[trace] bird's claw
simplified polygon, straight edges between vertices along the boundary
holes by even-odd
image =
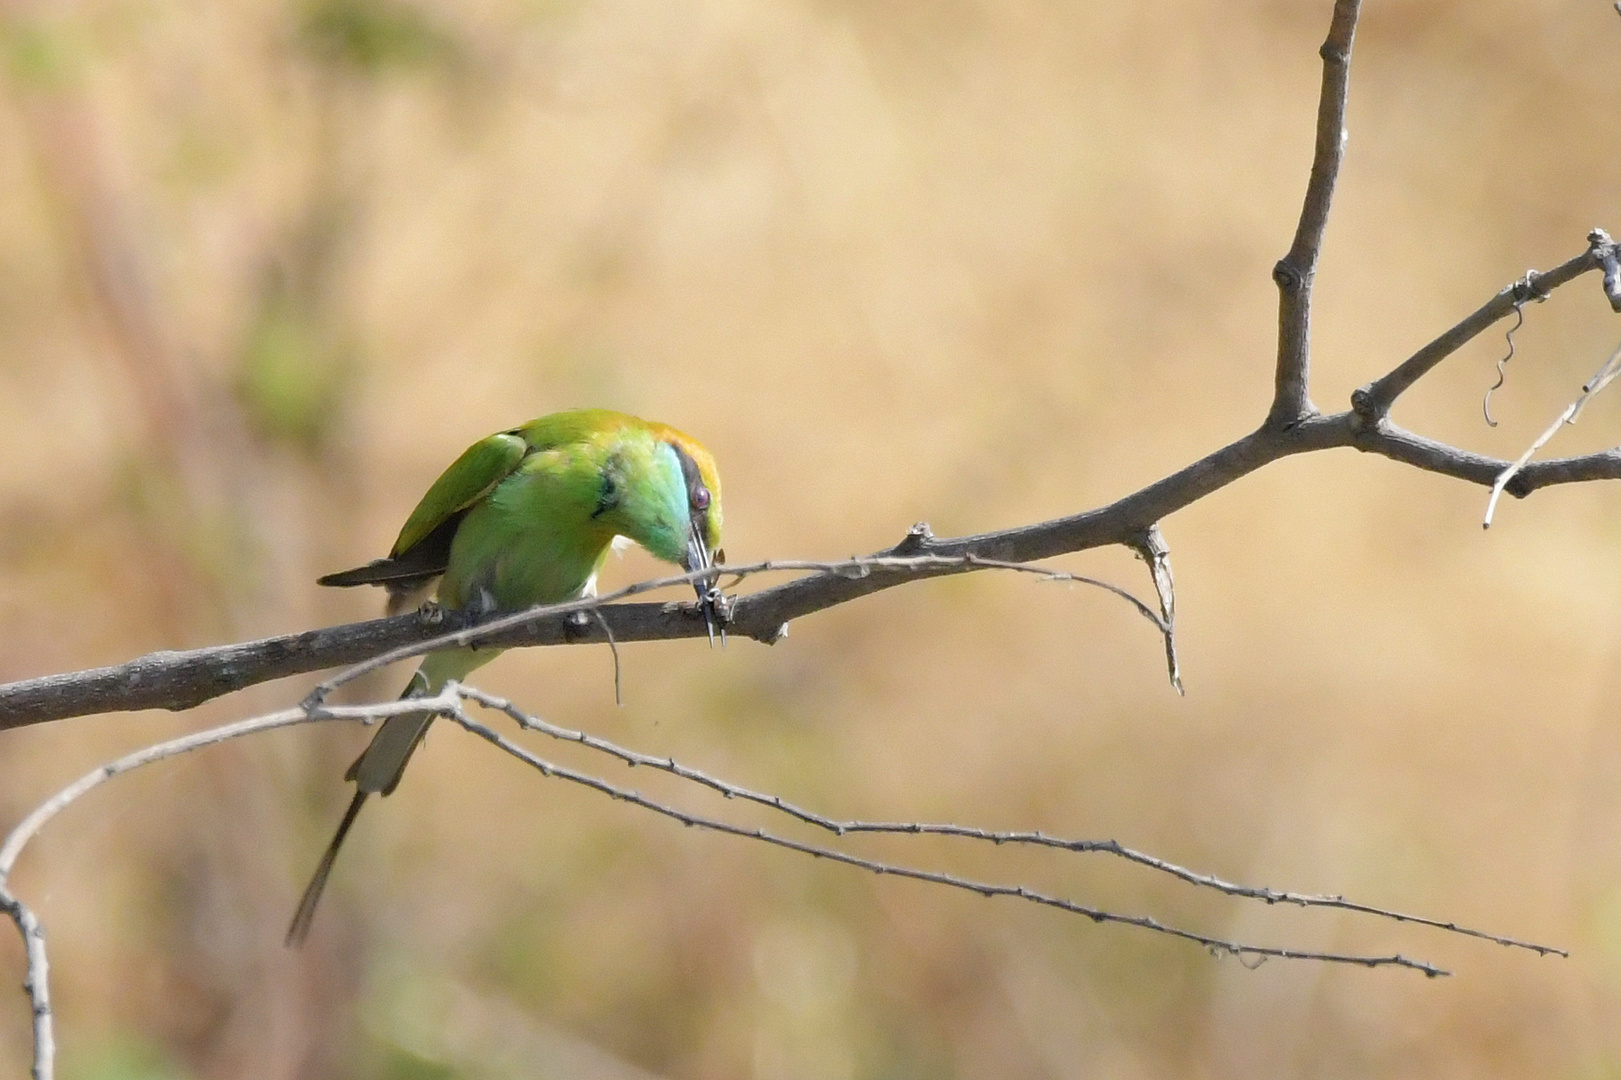
[[[730,620],[731,610],[731,601],[718,586],[710,585],[703,589],[695,606],[704,617],[709,643],[713,647],[718,628],[723,648],[726,640],[726,626]]]
[[[566,616],[564,622],[564,635],[566,639],[571,641],[583,636],[591,630],[593,621],[591,615],[584,610],[577,610]]]

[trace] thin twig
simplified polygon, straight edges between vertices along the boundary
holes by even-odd
[[[1478,309],[1434,339],[1384,376],[1358,389],[1352,396],[1353,409],[1371,427],[1386,416],[1397,398],[1442,361],[1529,299],[1544,299],[1553,290],[1586,273],[1604,267],[1606,259],[1615,259],[1615,246],[1603,230],[1595,229],[1588,236],[1588,250],[1545,272],[1533,271],[1502,289]]]
[[[287,709],[201,731],[141,749],[88,772],[32,810],[0,843],[0,907],[18,928],[24,942],[26,971],[24,987],[30,998],[33,1015],[33,1075],[36,1080],[52,1080],[55,1048],[48,976],[48,960],[43,932],[34,913],[9,891],[9,876],[22,850],[50,820],[86,793],[116,776],[136,768],[242,736],[309,721],[348,719],[369,722],[406,712],[457,710],[461,707],[453,685],[435,697],[393,701],[361,706],[334,706],[312,711],[304,708]]]
[[[611,628],[602,614],[600,608],[593,608],[592,613],[603,631],[610,649],[613,665],[614,698],[616,706],[623,706],[620,656],[618,647]]]
[[[1602,390],[1621,373],[1621,346],[1618,346],[1598,372],[1584,385],[1580,394],[1543,432],[1517,460],[1501,471],[1493,483],[1483,522],[1483,528],[1490,528],[1498,501],[1504,489],[1527,464],[1537,451],[1550,441],[1562,426],[1574,424],[1588,401]]]
[[[1416,915],[1347,900],[1344,896],[1298,893],[1232,883],[1213,875],[1203,874],[1111,840],[1086,840],[1057,837],[1037,831],[1000,831],[949,823],[881,822],[836,819],[810,811],[778,796],[748,789],[676,762],[673,757],[657,757],[626,748],[600,737],[555,725],[518,707],[512,701],[463,684],[457,688],[460,696],[508,716],[522,727],[561,741],[581,745],[630,765],[665,772],[718,793],[723,797],[758,804],[838,836],[856,833],[947,836],[1005,844],[1032,845],[1075,852],[1108,854],[1228,896],[1259,900],[1269,904],[1331,908],[1439,929],[1545,955],[1569,956],[1563,949],[1461,926],[1455,922]]]
[[[1175,634],[1175,591],[1168,546],[1158,525],[1151,525],[1130,545],[1148,565],[1159,602],[1169,680],[1179,695],[1186,695],[1181,676]]]
[[[151,763],[245,735],[311,720],[361,720],[368,723],[395,715],[440,710],[456,706],[458,699],[454,693],[442,692],[437,696],[403,699],[361,706],[321,706],[315,709],[295,707],[190,734],[140,749],[87,773],[39,806],[15,826],[0,845],[0,886],[5,883],[20,852],[46,822],[84,794],[112,777]]]
[[[1418,971],[1432,977],[1451,974],[1428,962],[1403,956],[1332,953],[1261,946],[1212,937],[1163,923],[1150,916],[1127,915],[1100,909],[1020,886],[977,881],[948,874],[867,859],[840,850],[802,842],[757,828],[749,828],[691,813],[546,760],[466,715],[464,711],[455,711],[449,719],[550,777],[560,778],[689,826],[749,839],[869,871],[880,876],[900,877],[972,892],[985,897],[1009,896],[1087,917],[1095,922],[1135,926],[1197,944],[1215,953],[1253,960],[1294,959],[1370,967],[1395,966]]]
[[[48,822],[96,786],[133,769],[250,734],[306,722],[344,719],[371,722],[407,712],[431,711],[447,717],[547,775],[561,778],[691,826],[750,839],[873,872],[964,890],[987,897],[1008,896],[1084,916],[1098,923],[1116,923],[1159,932],[1253,964],[1274,957],[1356,965],[1405,967],[1432,976],[1450,974],[1432,964],[1402,956],[1334,953],[1263,946],[1213,937],[1162,923],[1155,918],[1107,911],[1017,885],[977,881],[950,874],[883,862],[694,814],[655,801],[596,777],[547,762],[468,716],[460,701],[464,698],[504,713],[526,727],[612,755],[630,765],[648,765],[732,797],[758,803],[841,836],[856,833],[935,834],[979,839],[995,843],[1026,843],[1067,850],[1104,852],[1227,894],[1303,906],[1327,906],[1435,927],[1547,953],[1555,950],[1469,930],[1452,924],[1344,901],[1343,897],[1320,897],[1233,885],[1109,841],[1070,841],[1033,832],[997,832],[948,824],[839,821],[811,813],[779,797],[761,794],[662,759],[627,750],[594,736],[559,728],[519,710],[510,702],[451,681],[434,697],[402,699],[364,705],[287,709],[201,731],[141,749],[88,772],[34,809],[0,843],[0,907],[17,927],[25,945],[25,990],[30,998],[34,1020],[33,1074],[37,1080],[53,1080],[54,1038],[45,937],[34,913],[9,891],[9,876],[24,848]]]
[[[0,882],[0,911],[4,911],[18,928],[24,942],[26,973],[22,988],[31,1002],[33,1046],[31,1073],[35,1080],[53,1080],[55,1050],[52,1009],[48,983],[48,962],[43,931],[34,913],[12,894],[4,884]]]

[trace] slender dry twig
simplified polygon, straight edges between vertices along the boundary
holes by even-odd
[[[1618,346],[1598,372],[1583,386],[1580,394],[1533,442],[1518,459],[1502,470],[1493,483],[1483,522],[1483,528],[1490,528],[1500,496],[1505,488],[1539,450],[1551,440],[1562,426],[1574,424],[1588,401],[1612,382],[1621,372],[1621,346]]]
[[[948,836],[1005,844],[1031,845],[1083,853],[1100,853],[1115,856],[1195,885],[1235,897],[1303,907],[1326,907],[1434,928],[1544,955],[1568,956],[1566,950],[1470,928],[1456,923],[1350,901],[1343,896],[1299,893],[1232,883],[1213,875],[1200,873],[1110,840],[1065,839],[1036,831],[999,831],[950,823],[882,822],[837,819],[815,813],[775,795],[748,789],[676,762],[673,757],[658,757],[629,749],[597,736],[556,725],[524,710],[510,700],[464,685],[457,687],[458,694],[486,708],[503,713],[524,728],[564,742],[577,744],[614,758],[631,767],[644,767],[668,773],[729,798],[758,804],[841,837],[853,833]]]
[[[603,631],[610,649],[613,665],[613,675],[614,697],[616,706],[623,706],[621,662],[617,644],[611,629],[602,615],[600,607],[592,609],[592,613]]]
[[[694,827],[753,840],[887,876],[899,877],[976,893],[987,898],[1006,896],[1084,916],[1095,922],[1128,925],[1161,933],[1249,963],[1273,958],[1309,960],[1371,967],[1400,966],[1434,976],[1450,974],[1432,963],[1403,956],[1339,953],[1265,946],[1210,936],[1160,922],[1153,917],[1112,912],[1021,886],[988,882],[873,859],[681,810],[593,776],[549,762],[466,715],[462,698],[508,715],[526,728],[608,754],[628,764],[653,767],[733,798],[756,803],[841,836],[857,833],[929,834],[1110,854],[1225,894],[1306,907],[1328,907],[1438,928],[1549,954],[1563,952],[1447,923],[1329,897],[1236,886],[1110,841],[1065,840],[1036,832],[1000,832],[945,823],[840,821],[818,815],[776,796],[756,792],[679,764],[626,749],[598,737],[554,726],[517,708],[509,701],[451,681],[434,696],[349,706],[306,705],[222,725],[137,750],[85,774],[33,809],[0,843],[0,907],[16,925],[25,945],[25,990],[31,1001],[34,1025],[34,1080],[53,1079],[55,1046],[45,938],[35,914],[9,890],[9,876],[24,848],[53,818],[94,788],[133,769],[251,734],[301,723],[328,720],[359,720],[369,723],[406,712],[429,711],[446,717],[542,772]]]
[[[34,913],[12,894],[4,884],[0,882],[0,908],[17,926],[24,942],[26,973],[22,988],[31,1002],[33,1051],[31,1074],[35,1080],[53,1080],[55,1048],[52,1011],[48,981],[49,966],[43,931]]]
[[[1372,967],[1390,966],[1408,968],[1432,977],[1451,974],[1431,963],[1397,954],[1383,955],[1335,953],[1264,946],[1217,938],[1160,922],[1151,916],[1128,915],[1093,907],[1021,886],[978,881],[950,874],[883,862],[774,834],[762,828],[747,827],[681,810],[591,775],[550,762],[469,717],[460,709],[447,714],[453,721],[547,776],[565,780],[692,827],[745,838],[869,871],[880,876],[899,877],[971,892],[989,898],[1001,896],[1013,897],[1086,917],[1097,923],[1113,923],[1147,929],[1199,945],[1219,955],[1228,953],[1242,960],[1294,959]]]
[[[88,772],[32,810],[0,843],[0,907],[17,927],[25,945],[26,976],[23,987],[30,998],[33,1015],[33,1080],[52,1080],[55,1046],[48,980],[48,960],[43,932],[34,913],[10,891],[9,876],[22,850],[51,819],[89,791],[116,776],[136,768],[250,734],[317,720],[342,719],[372,721],[407,712],[459,710],[459,700],[452,687],[436,696],[358,706],[335,706],[312,710],[302,707],[287,709],[201,731],[141,749]]]
[[[1170,566],[1169,549],[1158,526],[1154,525],[1145,530],[1132,545],[1138,556],[1148,564],[1159,602],[1169,680],[1180,696],[1185,694],[1176,647],[1175,628],[1175,598],[1174,581]]]

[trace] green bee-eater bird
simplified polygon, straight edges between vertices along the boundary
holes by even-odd
[[[630,538],[660,559],[694,572],[716,565],[722,522],[720,485],[713,458],[700,443],[670,427],[608,410],[584,410],[549,415],[474,443],[437,479],[406,521],[389,556],[362,567],[321,577],[318,584],[333,586],[380,585],[389,590],[391,613],[422,597],[437,578],[437,601],[442,607],[488,613],[565,601],[593,592],[598,573],[616,536]],[[302,943],[342,842],[369,795],[392,793],[433,715],[409,714],[389,718],[345,775],[358,789],[301,899],[286,938],[290,946]],[[494,659],[501,649],[454,648],[427,654],[405,690],[404,697],[429,695]],[[710,627],[716,616],[713,590],[702,580],[695,587]]]

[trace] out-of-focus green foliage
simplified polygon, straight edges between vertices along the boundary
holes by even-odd
[[[301,44],[316,60],[370,74],[393,68],[401,69],[454,66],[461,57],[454,41],[417,7],[394,0],[321,0],[311,5],[297,34]]]
[[[17,87],[39,90],[59,89],[69,85],[84,66],[83,44],[75,39],[67,25],[13,13],[0,15],[0,52],[4,53],[6,74]]]
[[[164,1055],[149,1041],[134,1036],[106,1044],[99,1049],[82,1055],[73,1047],[63,1057],[65,1080],[185,1080],[190,1075],[164,1059]]]
[[[262,308],[244,349],[237,387],[243,407],[257,429],[266,436],[313,450],[322,445],[339,419],[353,367],[349,357],[327,341],[291,303],[275,297]]]

